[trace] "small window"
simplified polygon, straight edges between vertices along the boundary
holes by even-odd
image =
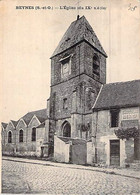
[[[20,130],[19,133],[19,142],[23,142],[23,130]]]
[[[100,63],[99,58],[97,54],[95,54],[93,58],[93,74],[96,74],[98,77],[100,74]]]
[[[8,143],[12,143],[12,132],[10,130],[8,133]]]
[[[110,111],[111,117],[111,127],[118,127],[119,121],[119,110],[112,110]]]
[[[67,98],[64,98],[63,101],[63,109],[67,109],[68,107],[67,102]]]
[[[69,74],[69,61],[64,62],[66,63],[62,63],[62,73],[64,77],[67,77]]]
[[[36,141],[36,128],[33,128],[32,131],[32,141]]]
[[[61,63],[61,77],[64,78],[68,77],[69,74],[70,76],[71,72],[71,55],[67,55],[67,53],[63,58],[59,60]]]

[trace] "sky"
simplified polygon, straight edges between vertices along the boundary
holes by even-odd
[[[66,30],[73,21],[77,19],[77,13],[81,16],[85,16],[95,32],[108,56],[107,61],[107,83],[140,79],[140,0],[80,0],[79,5],[84,8],[78,11],[77,10],[78,3],[74,0],[42,0],[38,1],[30,0],[21,1],[17,0],[0,0],[0,33],[2,38],[0,44],[0,56],[1,60],[0,73],[0,107],[0,121],[7,122],[11,120],[17,120],[28,112],[45,108],[47,100],[50,94],[50,80],[51,62],[50,58]],[[33,6],[34,9],[16,9],[16,6]],[[36,6],[45,7],[48,8],[35,10]],[[72,9],[59,9],[64,6],[70,7]],[[90,6],[91,9],[85,9],[85,6]],[[94,9],[94,7],[98,7],[101,9]],[[49,5],[53,9],[48,9]]]

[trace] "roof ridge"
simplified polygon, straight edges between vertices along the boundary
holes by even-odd
[[[122,81],[113,82],[104,84],[104,86],[107,85],[116,84],[123,83],[127,83],[140,81],[140,79],[136,79],[134,80]]]
[[[42,109],[34,111],[30,111],[26,113],[26,114],[21,117],[20,117],[19,121],[21,119],[28,114],[40,111],[47,110],[47,108],[43,109]]]
[[[48,109],[45,108],[43,109],[32,111],[27,112],[27,114],[30,113],[39,111],[46,110]]]

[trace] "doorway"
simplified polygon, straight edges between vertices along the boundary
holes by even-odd
[[[138,137],[134,139],[134,159],[136,160],[140,160],[140,138]]]
[[[120,140],[110,140],[110,165],[115,166],[120,166]]]
[[[41,156],[39,157],[43,158],[44,154],[44,147],[41,147]]]
[[[63,137],[71,137],[71,126],[69,122],[65,121],[62,125],[62,129]]]

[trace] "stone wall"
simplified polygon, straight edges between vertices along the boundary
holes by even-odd
[[[51,86],[52,86],[64,81],[65,79],[61,77],[61,62],[60,60],[65,56],[72,55],[71,60],[71,73],[68,78],[69,79],[70,79],[80,74],[85,73],[94,79],[98,81],[103,84],[107,83],[106,82],[106,57],[102,54],[89,45],[87,42],[82,42],[77,45],[52,58],[51,61]],[[96,54],[99,56],[100,64],[100,78],[97,78],[96,75],[93,75],[93,58],[94,54]]]
[[[95,101],[100,89],[101,85],[106,82],[106,58],[99,52],[98,52],[86,42],[82,42],[77,45],[55,56],[51,60],[51,83],[50,108],[50,119],[60,120],[70,118],[72,113],[83,114],[87,114],[92,112],[91,109]],[[61,72],[62,65],[61,64],[61,60],[64,56],[68,56],[71,55],[71,72],[66,78],[62,77]],[[99,55],[100,61],[100,76],[98,79],[93,73],[93,57],[95,53]],[[64,108],[64,98],[68,99],[67,100],[67,108]]]
[[[77,75],[82,74],[80,73],[84,72],[84,42],[82,42],[82,43],[76,46],[69,49],[70,50],[65,51],[62,53],[56,56],[51,59],[51,86],[55,85],[61,82],[65,81],[65,79],[61,77],[61,64],[60,59],[61,59],[66,55],[74,55],[71,58],[71,73],[68,78],[69,80]]]
[[[89,75],[91,77],[103,84],[107,83],[106,82],[106,57],[102,54],[93,48],[87,43],[85,43],[84,46],[84,59],[85,69],[85,73]],[[93,75],[93,58],[94,54],[97,54],[99,58],[100,62],[100,75],[99,79],[94,73]]]
[[[91,142],[93,141],[89,141],[88,143],[87,141],[87,164],[91,164],[92,166],[93,162],[95,162],[95,147],[93,143]]]
[[[68,144],[59,139],[55,134],[54,139],[54,160],[58,161],[59,162],[64,162],[68,163],[69,161],[69,152],[70,144]]]
[[[12,133],[12,142],[15,143],[16,141],[16,132],[15,128],[10,121],[6,128],[4,132],[5,138],[5,144],[8,143],[8,134],[10,130]]]
[[[129,163],[133,162],[134,158],[134,139],[128,139],[130,140],[125,140],[125,152],[126,154],[125,163]]]
[[[16,144],[19,143],[19,131],[22,130],[23,130],[23,143],[26,143],[27,141],[27,126],[23,120],[20,120],[16,128]]]
[[[56,131],[58,136],[63,136],[62,127],[64,123],[65,121],[66,123],[66,121],[70,123],[71,127],[71,137],[74,138],[80,138],[88,140],[90,139],[92,134],[91,135],[92,131],[92,114],[88,114],[84,115],[78,114],[74,113],[76,114],[72,114],[70,118],[62,119],[56,121]],[[82,131],[82,128],[81,130],[79,124],[84,124],[87,128],[87,130],[86,131]]]
[[[74,143],[74,141],[72,141],[72,143],[70,147],[71,151],[70,155],[71,161],[71,163],[76,164],[87,164],[87,148],[86,141],[84,144],[81,140],[81,144],[79,140],[79,143]]]

